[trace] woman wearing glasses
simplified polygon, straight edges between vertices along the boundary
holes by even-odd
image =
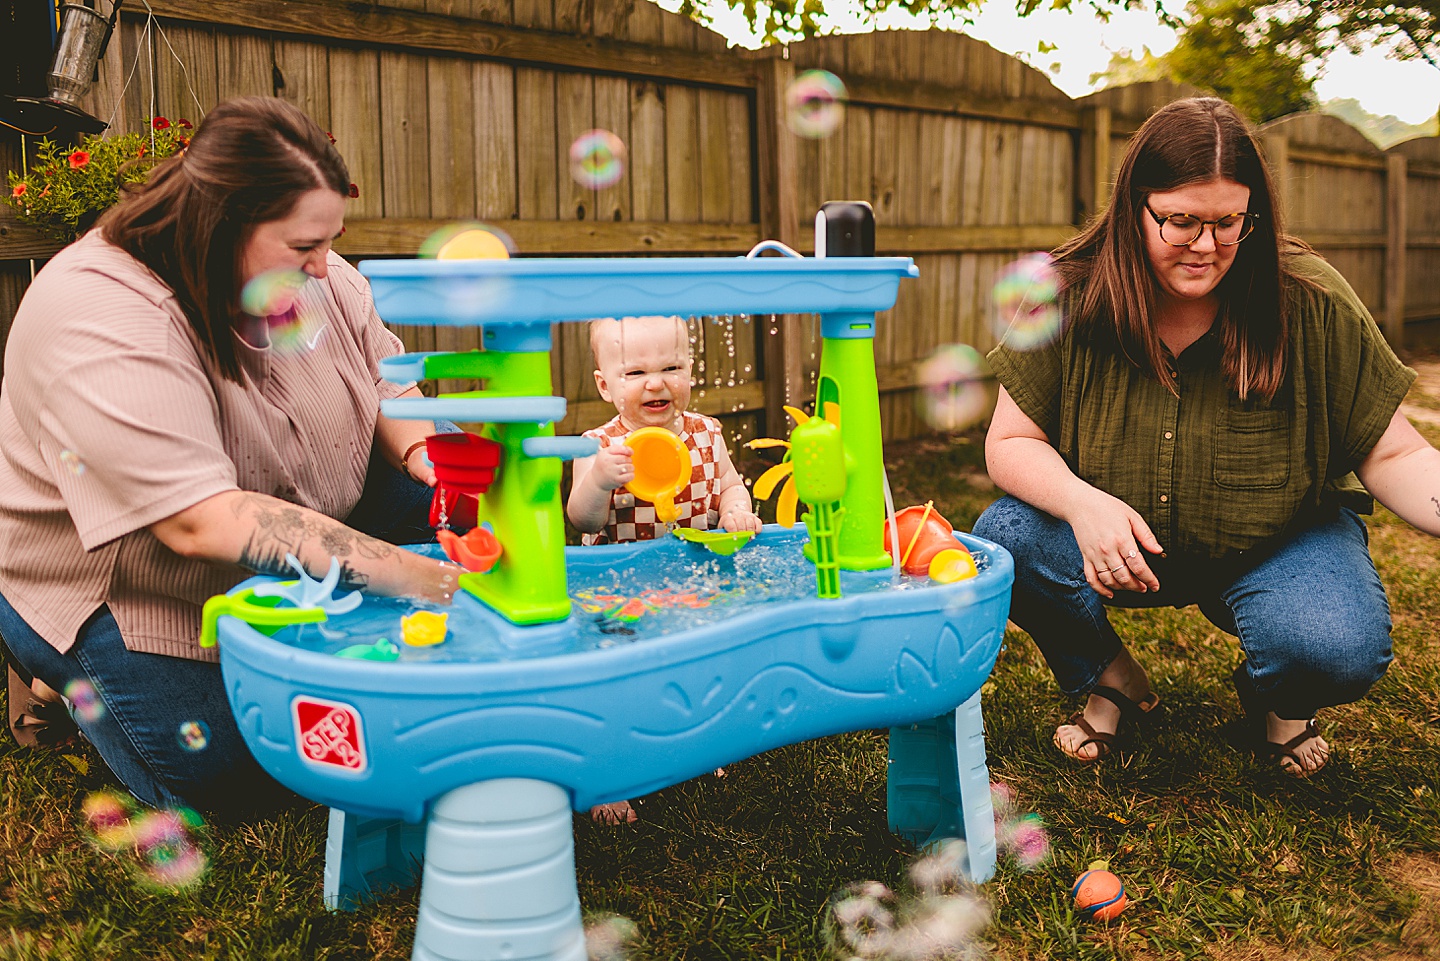
[[[1313,721],[1318,709],[1360,699],[1391,662],[1389,609],[1359,514],[1371,511],[1371,494],[1400,516],[1431,534],[1440,534],[1440,457],[1397,410],[1415,374],[1401,364],[1346,281],[1307,246],[1283,234],[1269,174],[1247,125],[1225,101],[1205,97],[1172,103],[1152,116],[1134,136],[1118,173],[1113,200],[1102,216],[1054,254],[1068,326],[1057,342],[1027,352],[1002,342],[988,358],[1003,387],[985,445],[990,475],[1007,494],[977,521],[974,531],[1009,548],[1017,564],[1011,618],[1033,637],[1064,691],[1090,697],[1054,734],[1055,745],[1076,762],[1103,760],[1159,703],[1147,676],[1108,623],[1106,607],[1197,606],[1216,626],[1237,636],[1245,656],[1233,676],[1258,747],[1290,774],[1306,777],[1325,765],[1330,748]]]

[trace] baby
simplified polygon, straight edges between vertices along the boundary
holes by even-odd
[[[603,426],[584,433],[602,444],[596,455],[575,461],[567,514],[587,545],[647,540],[665,536],[667,526],[657,519],[654,505],[621,489],[635,476],[630,450],[622,441],[632,431],[642,427],[662,427],[677,435],[689,451],[692,467],[690,486],[677,497],[678,526],[731,531],[760,531],[762,522],[752,511],[751,498],[728,453],[717,419],[689,412],[691,365],[688,332],[680,318],[654,316],[592,321],[590,330],[596,382],[602,398],[614,404],[619,413]]]
[[[603,426],[584,433],[601,441],[596,455],[575,461],[567,514],[587,545],[647,540],[665,536],[666,526],[657,519],[654,505],[620,489],[635,477],[631,452],[623,440],[635,428],[662,427],[677,435],[689,451],[692,468],[689,487],[676,498],[679,525],[701,529],[720,527],[728,531],[759,531],[761,526],[744,483],[730,459],[718,420],[689,412],[691,365],[688,332],[680,318],[651,316],[591,322],[591,345],[597,369],[593,372],[602,398],[614,404],[618,414]],[[636,822],[637,815],[627,800],[591,808],[592,819],[613,824]]]

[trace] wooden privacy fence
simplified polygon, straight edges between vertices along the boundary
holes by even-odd
[[[243,94],[279,95],[298,104],[335,136],[359,188],[337,249],[348,258],[411,255],[432,231],[459,220],[481,220],[505,229],[524,255],[739,255],[767,237],[809,253],[813,213],[824,200],[866,199],[876,207],[878,252],[913,256],[922,272],[880,324],[876,346],[886,437],[905,438],[927,431],[912,405],[919,364],[938,345],[962,341],[985,351],[994,343],[987,296],[997,270],[1021,253],[1056,246],[1103,203],[1126,137],[1159,105],[1194,91],[1168,84],[1141,84],[1073,100],[1024,63],[961,34],[899,31],[825,38],[754,52],[728,49],[720,37],[645,0],[398,0],[366,4],[325,0],[148,0],[155,22],[128,6],[85,107],[120,131],[142,129],[152,115],[195,118],[220,99]],[[1262,129],[1296,229],[1337,263],[1399,344],[1406,325],[1439,319],[1440,236],[1426,232],[1440,203],[1440,145],[1416,140],[1382,152],[1337,118],[1301,114]],[[809,399],[818,362],[818,326],[812,317],[696,318],[696,409],[723,416],[741,437],[785,431],[780,404]],[[784,90],[798,71],[825,68],[843,78],[850,96],[843,123],[827,139],[801,140],[787,129]],[[556,332],[555,385],[571,402],[563,432],[594,426],[613,413],[596,393],[584,326],[564,325]],[[0,218],[0,331],[7,328],[35,260],[44,260],[58,246],[16,222],[7,209]],[[613,186],[587,190],[569,175],[568,145],[597,126],[617,133],[629,148],[625,176]],[[398,328],[410,350],[477,347],[477,330]],[[19,167],[21,138],[11,134],[0,149],[10,168]]]

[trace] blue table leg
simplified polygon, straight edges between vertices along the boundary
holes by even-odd
[[[586,961],[587,955],[575,876],[570,797],[564,789],[546,782],[515,778],[486,781],[452,790],[435,801],[428,821],[425,859],[412,961],[540,961]]]
[[[946,838],[963,838],[967,844],[970,880],[980,884],[993,876],[996,860],[996,846],[984,742],[980,693],[976,693],[952,714],[890,730],[887,800],[889,828],[921,847]]]
[[[324,904],[331,910],[352,910],[386,889],[410,887],[420,878],[423,857],[425,829],[423,824],[408,824],[398,819],[365,817],[331,808],[330,814],[323,888]]]

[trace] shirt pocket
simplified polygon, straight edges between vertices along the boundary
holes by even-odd
[[[1217,487],[1235,490],[1253,490],[1283,488],[1290,482],[1291,418],[1288,410],[1248,410],[1230,409],[1225,411],[1215,430],[1214,466],[1213,475]]]

